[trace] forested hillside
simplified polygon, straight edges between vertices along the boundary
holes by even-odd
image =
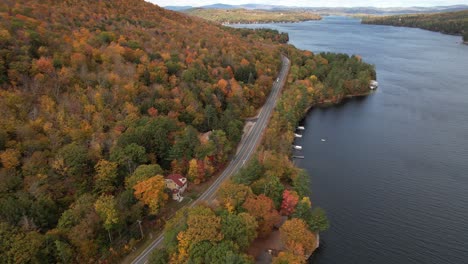
[[[246,24],[255,23],[268,23],[291,22],[297,22],[313,20],[321,20],[320,16],[314,13],[306,11],[286,10],[281,11],[265,10],[232,9],[222,9],[200,8],[193,8],[182,12],[205,19],[221,23],[229,23],[227,24],[240,23]]]
[[[363,19],[362,23],[367,24],[389,25],[396,26],[415,27],[447,34],[462,35],[465,42],[468,42],[468,10],[463,11],[431,14],[398,15],[393,16],[371,17]]]
[[[0,154],[0,263],[94,262],[123,253],[120,247],[127,242],[128,227],[146,215],[157,213],[168,199],[161,186],[162,175],[172,172],[186,173],[191,160],[202,172],[196,182],[203,182],[225,163],[229,153],[241,136],[244,117],[253,115],[268,93],[280,61],[278,49],[264,38],[261,43],[239,38],[240,34],[195,18],[164,10],[145,1],[81,1],[24,0],[20,1],[2,1],[0,5]],[[136,182],[146,182],[139,186],[141,192],[156,193],[156,205],[134,194]],[[200,140],[200,134],[212,130],[209,140]]]
[[[206,181],[224,166],[241,136],[244,118],[254,115],[263,103],[280,66],[280,53],[288,54],[294,62],[290,78],[289,100],[281,103],[278,113],[294,118],[275,123],[274,138],[292,135],[282,133],[296,122],[300,111],[310,103],[329,99],[337,101],[349,94],[362,94],[375,73],[372,67],[362,63],[358,57],[327,54],[317,55],[280,44],[288,37],[273,31],[250,31],[229,29],[200,19],[165,10],[144,1],[45,0],[0,2],[0,148],[0,263],[115,263],[123,255],[131,251],[137,240],[141,238],[138,221],[142,219],[146,229],[158,220],[170,197],[164,187],[164,177],[171,173],[187,175],[192,186]],[[223,234],[204,239],[218,242],[225,238],[239,237],[239,241],[221,245],[213,258],[227,247],[233,252],[242,252],[256,236],[270,231],[272,221],[263,221],[263,213],[275,218],[279,211],[289,216],[298,205],[294,200],[305,197],[304,184],[294,183],[298,174],[288,159],[289,141],[277,141],[266,147],[261,169],[252,172],[252,193],[249,202],[236,205],[240,213],[235,216],[224,215]],[[197,214],[218,229],[221,219],[208,209],[200,208],[189,215],[188,236],[198,229]],[[324,227],[316,224],[322,218],[310,214],[310,202],[299,203],[304,230],[319,230]],[[269,206],[267,211],[257,211],[257,202]],[[183,230],[173,226],[174,236]],[[304,98],[295,107],[297,96]],[[246,223],[246,230],[235,228]],[[275,187],[266,191],[265,184]],[[234,204],[224,203],[230,209]]]

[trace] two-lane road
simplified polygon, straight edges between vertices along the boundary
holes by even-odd
[[[239,151],[223,172],[209,188],[196,200],[189,206],[192,207],[198,204],[202,201],[211,201],[222,183],[228,178],[237,173],[240,169],[251,157],[257,148],[262,138],[262,135],[267,125],[280,93],[286,81],[290,66],[290,60],[284,56],[282,56],[282,67],[277,80],[274,81],[271,92],[266,101],[259,114],[256,122],[247,134],[243,138],[239,144]],[[164,237],[160,234],[131,264],[142,264],[146,263],[149,257],[150,253],[162,243]]]

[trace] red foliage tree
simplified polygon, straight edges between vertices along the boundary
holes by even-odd
[[[291,215],[294,211],[294,209],[296,206],[299,200],[299,196],[298,195],[295,191],[285,190],[284,189],[283,196],[283,200],[281,206],[281,211],[280,211],[282,215],[287,215],[287,216]]]

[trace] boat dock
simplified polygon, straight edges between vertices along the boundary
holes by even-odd
[[[293,159],[303,159],[306,157],[302,156],[292,156]]]

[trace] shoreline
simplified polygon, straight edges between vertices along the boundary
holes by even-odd
[[[365,93],[355,94],[350,94],[346,95],[338,100],[339,101],[334,101],[330,99],[328,100],[323,100],[323,101],[310,104],[306,109],[303,114],[301,121],[305,119],[311,109],[315,107],[320,107],[325,108],[340,104],[346,102],[346,100],[359,97],[366,97],[374,93],[373,89],[369,91]],[[307,260],[309,260],[320,246],[320,232],[316,232],[316,236],[317,242],[315,248],[307,258]],[[301,169],[294,161],[294,166],[300,169]],[[292,161],[292,154],[290,154],[291,155],[290,157]]]
[[[354,98],[365,97],[366,97],[374,93],[374,91],[370,90],[369,92],[357,94],[350,94],[346,95],[338,100],[339,101],[334,101],[330,99],[320,101],[312,104],[306,108],[305,115],[307,115],[307,114],[310,110],[311,109],[315,107],[320,107],[324,108],[329,107],[343,103],[347,100]],[[305,117],[306,116],[302,117],[305,118]]]
[[[246,24],[244,25],[261,24],[277,24],[294,23],[298,23],[310,21],[319,21],[323,19],[321,18],[319,19],[312,19],[298,20],[291,21],[293,20],[274,21],[252,21],[248,22],[244,21],[234,22],[219,22],[224,26],[235,25],[239,25]]]

